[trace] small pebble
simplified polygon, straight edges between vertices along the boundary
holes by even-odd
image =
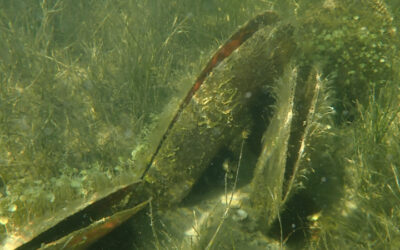
[[[8,211],[11,212],[15,212],[17,209],[17,205],[15,204],[13,204],[9,206]]]

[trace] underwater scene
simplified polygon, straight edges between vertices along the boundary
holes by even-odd
[[[400,1],[391,0],[200,0],[39,0],[35,1],[1,0],[0,5],[0,249],[314,249],[400,249],[400,60],[399,47]]]

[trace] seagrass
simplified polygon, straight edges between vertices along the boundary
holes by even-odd
[[[193,86],[172,117],[168,127],[152,155],[143,174],[141,183],[127,194],[121,191],[118,199],[112,200],[103,217],[113,213],[118,214],[152,197],[154,203],[162,211],[176,206],[183,200],[207,168],[215,157],[223,150],[227,149],[237,156],[244,131],[252,133],[255,126],[255,117],[261,114],[253,112],[254,105],[260,105],[273,113],[270,123],[264,123],[264,139],[253,179],[246,192],[250,192],[250,202],[243,206],[247,211],[251,220],[257,224],[255,231],[259,229],[265,234],[273,222],[277,220],[292,196],[301,167],[318,165],[305,156],[314,155],[312,147],[327,146],[310,130],[317,122],[317,102],[323,103],[318,95],[321,84],[327,78],[320,78],[330,76],[338,93],[336,98],[341,100],[328,108],[337,109],[337,127],[357,121],[357,113],[354,108],[355,103],[363,105],[368,96],[367,89],[385,84],[391,79],[390,59],[391,44],[394,31],[385,26],[383,30],[372,25],[368,18],[368,9],[364,7],[357,10],[351,5],[351,10],[348,19],[337,17],[333,7],[325,8],[317,11],[305,10],[299,24],[279,22],[274,13],[267,12],[271,17],[261,18],[261,22],[249,22],[251,31],[247,33],[245,29],[241,29],[214,55],[196,80]],[[213,233],[212,226],[203,231],[204,245]],[[240,227],[241,223],[236,222],[227,226],[221,233],[222,237],[227,237],[231,225]],[[359,53],[352,48],[352,43],[357,43],[365,52]],[[379,16],[388,24],[385,9],[379,8],[381,12]],[[340,27],[348,23],[351,30],[344,34]],[[221,215],[217,213],[209,217],[214,221]],[[384,42],[375,44],[376,36]],[[342,6],[337,7],[343,9],[347,1],[343,1]],[[336,40],[344,41],[336,47]],[[336,23],[332,22],[331,18],[337,18]],[[327,35],[326,30],[335,30]],[[271,103],[279,106],[271,108]],[[308,145],[311,140],[316,145]],[[261,15],[254,20],[260,20]],[[375,46],[369,46],[373,41]],[[224,243],[223,238],[219,242]]]

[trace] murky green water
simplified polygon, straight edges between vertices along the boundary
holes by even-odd
[[[390,249],[400,248],[400,176],[398,18],[400,6],[396,1],[369,0],[273,1],[183,1],[146,0],[142,1],[44,1],[0,1],[0,246],[12,249],[26,243],[92,203],[123,187],[139,182],[140,187],[122,200],[110,202],[98,217],[85,212],[82,216],[90,222],[116,213],[153,197],[152,203],[119,228],[94,245],[92,249],[250,249]],[[265,22],[244,26],[255,30],[232,54],[222,51],[228,58],[218,59],[197,90],[184,101],[187,93],[220,46],[246,22],[266,10],[272,10]],[[244,37],[239,35],[226,44],[233,46]]]

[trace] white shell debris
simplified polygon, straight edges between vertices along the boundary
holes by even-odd
[[[238,209],[234,215],[232,217],[233,220],[238,221],[244,221],[246,218],[247,220],[248,214],[245,210],[241,209]]]

